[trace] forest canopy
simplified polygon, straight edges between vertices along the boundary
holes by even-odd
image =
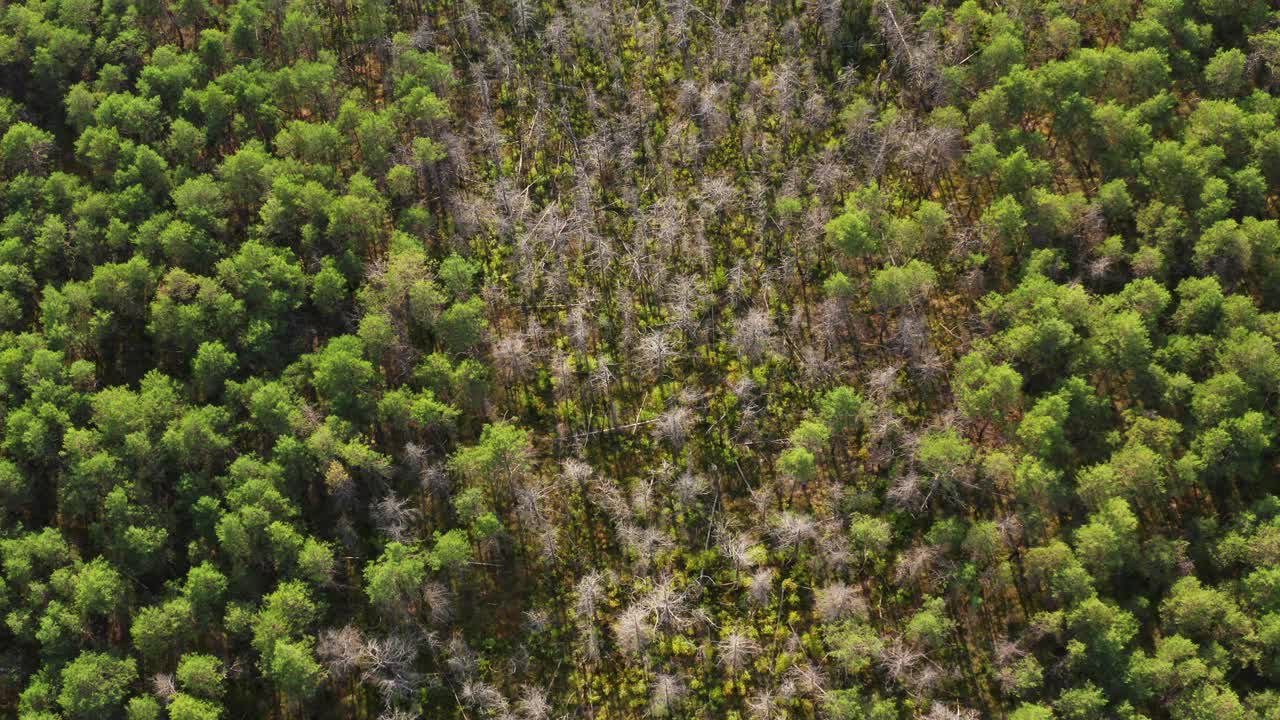
[[[24,720],[716,718],[727,720],[1272,720],[1280,715],[1280,498],[1275,488],[1280,391],[1280,12],[1265,0],[767,0],[11,0],[0,10],[0,715]]]

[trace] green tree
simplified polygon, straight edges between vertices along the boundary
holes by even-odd
[[[130,631],[134,646],[149,660],[157,660],[178,655],[181,649],[193,636],[193,617],[191,604],[186,599],[174,599],[158,605],[143,608],[134,616]]]
[[[1252,624],[1233,599],[1225,592],[1204,586],[1199,579],[1193,576],[1186,576],[1176,582],[1160,606],[1160,616],[1163,624],[1169,632],[1183,635],[1193,640],[1224,639],[1243,636],[1252,630]]]
[[[420,550],[398,542],[390,542],[378,560],[367,565],[364,570],[365,591],[372,605],[388,612],[411,614],[419,606],[421,590],[426,579],[427,559]]]
[[[474,277],[479,270],[478,266],[473,262],[455,253],[442,260],[438,273],[441,281],[452,295],[456,298],[464,298],[470,291]]]
[[[158,700],[149,696],[138,696],[131,699],[127,704],[125,716],[127,720],[161,720],[163,711]]]
[[[457,302],[445,309],[436,320],[435,330],[446,348],[454,354],[464,354],[472,351],[483,338],[488,322],[484,315],[484,303],[479,297],[473,297],[463,302]]]
[[[961,411],[974,420],[1001,426],[1012,411],[1016,410],[1021,399],[1022,376],[1006,364],[993,365],[980,353],[974,352],[967,355],[958,363],[953,381],[953,391]]]
[[[427,562],[434,571],[447,570],[456,571],[468,563],[472,556],[472,548],[464,530],[454,529],[442,534],[437,532],[435,536],[435,545],[426,557]]]
[[[936,271],[927,263],[914,259],[901,266],[891,266],[876,272],[872,278],[870,296],[872,303],[882,311],[892,310],[908,304],[913,305],[925,299],[932,291],[938,280]]]
[[[853,387],[842,386],[833,389],[824,394],[819,402],[820,415],[832,433],[838,434],[858,429],[862,425],[867,408],[865,400]]]
[[[532,458],[529,432],[504,421],[484,426],[478,445],[460,448],[450,459],[450,466],[466,478],[503,490],[512,488],[531,467]]]
[[[825,229],[829,240],[836,248],[846,255],[861,258],[877,253],[880,248],[880,239],[873,229],[870,218],[866,212],[846,202],[846,210],[828,222]],[[849,201],[853,201],[852,194]]]
[[[1204,68],[1204,81],[1207,88],[1210,92],[1219,97],[1230,97],[1239,95],[1246,85],[1246,65],[1247,59],[1244,53],[1236,48],[1219,50]]]
[[[179,693],[174,696],[168,707],[168,711],[170,720],[219,720],[222,716],[222,708],[214,701],[197,698],[183,693]]]
[[[221,661],[213,656],[193,653],[184,655],[179,662],[176,675],[179,684],[183,691],[196,696],[213,699],[221,697],[225,678]]]
[[[44,169],[48,155],[53,148],[53,135],[29,123],[21,122],[10,126],[0,138],[0,159],[7,177],[12,177],[22,172],[41,173]]]
[[[70,718],[108,718],[120,716],[124,699],[129,687],[138,677],[136,664],[132,658],[118,659],[103,653],[86,651],[66,666],[61,673],[62,688],[58,696],[58,704]]]
[[[1028,703],[1021,706],[1009,715],[1010,720],[1054,720],[1055,716],[1051,708],[1041,705]]]
[[[793,447],[784,451],[778,458],[778,468],[783,475],[794,480],[802,485],[809,483],[817,476],[817,463],[813,452],[804,447]]]
[[[223,383],[236,367],[237,357],[219,341],[201,343],[192,362],[192,373],[200,392],[200,399],[207,399],[215,397],[219,394]]]
[[[339,415],[354,419],[365,417],[372,409],[372,400],[370,396],[376,377],[372,363],[364,358],[364,343],[356,336],[342,336],[330,340],[320,352],[311,356],[312,375],[311,380],[318,396]]]
[[[286,704],[291,707],[301,707],[316,694],[326,674],[314,656],[311,639],[297,641],[280,640],[276,642],[267,674],[279,690]]]
[[[1123,498],[1112,498],[1096,513],[1090,517],[1090,521],[1076,531],[1076,553],[1083,565],[1097,578],[1114,577],[1116,573],[1122,572],[1140,557],[1139,551],[1138,520]]]

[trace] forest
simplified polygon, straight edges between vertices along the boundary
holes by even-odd
[[[24,720],[571,720],[1277,720],[1280,698],[1280,9],[1254,0],[0,0],[0,716]]]

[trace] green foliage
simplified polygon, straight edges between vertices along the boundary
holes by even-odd
[[[315,695],[326,673],[314,657],[310,641],[292,641],[280,640],[275,643],[272,653],[270,665],[266,670],[267,675],[274,683],[289,704],[297,706],[303,704]]]
[[[214,702],[179,693],[173,697],[168,710],[170,720],[219,720],[222,715],[221,708]]]
[[[863,396],[852,387],[842,386],[829,391],[822,396],[819,403],[820,415],[832,433],[841,433],[856,430],[865,420],[864,416],[868,407]]]
[[[808,449],[804,447],[793,447],[785,451],[779,456],[778,463],[780,473],[801,483],[806,483],[815,478],[817,471],[817,463],[814,454]]]
[[[1016,409],[1021,399],[1022,376],[1006,364],[993,366],[979,353],[969,353],[958,363],[953,386],[958,406],[969,418],[1001,425],[1007,416]]]
[[[179,662],[176,673],[177,681],[184,692],[201,697],[216,699],[222,695],[225,676],[221,661],[209,655],[197,654],[186,654]]]
[[[455,253],[450,255],[441,262],[438,274],[443,284],[454,297],[464,297],[470,290],[473,279],[479,269],[473,262],[460,256]]]
[[[364,358],[365,344],[360,338],[348,335],[335,338],[328,343],[322,351],[311,356],[311,382],[317,394],[335,413],[350,419],[359,419],[370,411],[370,392],[375,381],[374,365]]]
[[[322,312],[330,315],[335,314],[340,310],[347,295],[347,281],[332,261],[327,259],[322,269],[311,278],[311,299],[314,305]]]
[[[505,422],[485,425],[477,445],[459,449],[449,461],[453,469],[469,479],[482,481],[487,480],[491,482],[502,478],[511,479],[528,469],[530,462],[530,441],[528,431]]]
[[[794,429],[789,437],[789,441],[792,446],[804,448],[812,452],[818,452],[826,448],[831,436],[831,430],[826,424],[813,420],[806,420]]]
[[[8,127],[0,139],[0,158],[6,177],[13,177],[22,172],[38,173],[44,169],[47,156],[53,148],[53,135],[27,122],[19,122]]]
[[[159,720],[163,717],[160,702],[151,696],[139,696],[131,699],[127,704],[125,716],[127,720]]]
[[[117,716],[128,688],[139,677],[134,659],[118,659],[106,654],[94,652],[83,652],[63,669],[61,675],[61,690],[57,697],[58,704],[69,718],[101,718]]]
[[[1032,704],[1024,704],[1009,715],[1010,720],[1054,720],[1055,716],[1051,708],[1042,705]]]
[[[235,354],[230,351],[219,341],[201,343],[192,362],[193,378],[199,388],[203,397],[215,396],[220,390],[222,384],[234,369],[237,361]]]
[[[444,310],[436,320],[435,329],[446,349],[455,354],[463,354],[472,351],[483,338],[487,323],[483,313],[483,303],[477,296],[464,301],[456,302]]]
[[[465,532],[459,529],[454,529],[442,534],[436,532],[435,545],[426,557],[427,564],[435,571],[448,570],[455,571],[466,564],[471,557],[472,549]]]
[[[878,271],[872,276],[870,292],[871,301],[880,310],[892,310],[907,305],[913,305],[923,301],[933,289],[937,281],[937,273],[929,264],[918,260],[912,260],[902,266],[892,266]]]
[[[836,248],[846,255],[853,257],[864,257],[877,253],[880,248],[880,241],[871,225],[871,220],[867,213],[856,206],[855,195],[850,195],[845,207],[845,212],[828,222],[825,229],[829,240]]]
[[[378,561],[367,565],[364,572],[365,591],[373,605],[388,610],[394,610],[414,607],[419,593],[426,578],[427,561],[423,554],[399,542],[392,542],[387,545]]]
[[[1099,512],[1092,516],[1089,523],[1076,530],[1076,552],[1082,563],[1096,577],[1107,578],[1123,570],[1139,558],[1138,520],[1123,498],[1111,498]]]
[[[130,630],[133,642],[144,658],[153,659],[175,655],[193,633],[193,617],[191,603],[185,599],[174,599],[155,606],[143,608],[133,618]]]
[[[916,452],[917,461],[925,472],[938,477],[945,477],[955,474],[961,466],[967,463],[972,454],[972,448],[953,428],[938,430],[930,430],[920,439]]]

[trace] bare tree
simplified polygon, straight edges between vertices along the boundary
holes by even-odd
[[[719,659],[720,664],[730,673],[736,673],[744,668],[760,651],[760,645],[750,638],[737,632],[730,632],[718,643]]]
[[[152,677],[152,693],[163,702],[169,703],[178,692],[173,674],[160,672],[156,674]]]
[[[684,684],[675,675],[659,673],[654,680],[651,694],[650,709],[650,714],[656,717],[665,717],[671,713],[673,709],[684,697],[688,691]]]
[[[411,698],[423,682],[423,676],[415,667],[422,640],[406,634],[393,634],[379,638],[372,638],[366,641],[359,660],[362,680],[379,691],[386,706],[394,706]]]
[[[624,525],[618,529],[621,540],[635,559],[636,564],[635,569],[640,572],[647,572],[657,561],[659,557],[674,550],[675,542],[667,533],[658,528],[633,525]]]
[[[668,333],[660,329],[643,336],[637,344],[635,360],[636,365],[643,377],[660,377],[670,361],[679,355]]]
[[[509,383],[517,383],[523,380],[532,368],[532,358],[523,335],[516,333],[503,335],[492,343],[491,354],[495,368],[502,379]]]
[[[926,492],[923,478],[913,470],[900,472],[892,482],[886,495],[897,507],[908,510],[914,513],[923,511],[928,506],[930,497]]]
[[[505,715],[509,710],[509,702],[496,687],[483,681],[477,680],[469,680],[462,684],[458,694],[463,703],[480,713],[488,716],[499,717]]]
[[[895,582],[913,581],[930,583],[938,570],[938,563],[942,556],[942,549],[934,545],[916,545],[899,555],[894,572]]]
[[[539,10],[539,5],[531,0],[510,0],[510,15],[513,27],[522,35],[530,34],[532,24],[536,21]]]
[[[822,567],[834,572],[838,572],[848,567],[854,563],[855,557],[841,524],[837,522],[824,522],[822,526],[822,530],[817,542],[817,556],[814,562],[820,562]]]
[[[690,612],[692,601],[702,587],[696,583],[689,583],[681,587],[677,587],[675,579],[669,576],[661,579],[642,599],[642,603],[652,615],[656,626],[672,630],[681,630],[689,626],[694,617]]]
[[[693,506],[699,502],[699,498],[709,492],[709,488],[706,478],[687,469],[675,479],[672,490],[680,503],[686,506]]]
[[[549,720],[552,707],[547,698],[547,694],[543,689],[531,686],[526,686],[520,699],[517,703],[517,711],[522,720]]]
[[[867,613],[867,602],[859,590],[838,581],[818,589],[815,593],[815,611],[820,619],[824,622],[831,622],[858,617],[865,618]]]
[[[810,695],[823,696],[828,680],[820,668],[810,661],[804,660],[793,665],[788,669],[785,678],[801,692]]]
[[[654,637],[654,627],[650,618],[649,610],[640,603],[635,603],[625,609],[613,624],[613,631],[620,650],[626,655],[638,655],[646,649]]]
[[[896,0],[883,0],[875,6],[882,26],[882,34],[889,46],[894,64],[905,73],[909,87],[917,92],[927,102],[935,104],[944,100],[942,77],[941,49],[932,35],[917,36],[911,18],[897,6]]]
[[[604,511],[616,525],[622,526],[628,524],[635,519],[635,515],[627,498],[621,489],[611,479],[603,477],[596,477],[591,480],[589,498],[590,502]]]
[[[754,720],[774,720],[781,717],[782,709],[781,710],[782,700],[776,691],[770,688],[761,688],[747,699],[746,703],[750,717]]]
[[[420,485],[423,490],[439,500],[443,500],[448,497],[452,489],[452,479],[444,464],[439,462],[425,463],[420,471]]]
[[[343,677],[360,669],[365,651],[365,638],[359,629],[350,624],[338,629],[326,629],[319,634],[316,647],[317,654],[325,664],[331,674],[336,677]]]
[[[733,533],[722,527],[717,529],[717,544],[720,551],[735,567],[739,571],[752,567],[757,563],[750,549],[756,544],[754,540],[745,534]]]
[[[941,703],[934,703],[931,707],[929,713],[924,716],[924,720],[979,720],[981,714],[974,710],[957,705],[948,705]]]
[[[429,581],[422,587],[422,599],[427,604],[429,611],[429,619],[433,624],[438,626],[443,625],[452,619],[454,613],[453,594],[445,585],[434,581]]]
[[[411,541],[417,534],[414,526],[420,516],[420,512],[411,506],[409,500],[399,498],[393,493],[388,493],[373,505],[370,512],[375,523],[380,530],[392,540],[398,542],[404,542]]]
[[[804,514],[790,511],[786,511],[776,516],[772,521],[771,533],[781,548],[794,550],[806,541],[814,539],[817,534],[817,526],[812,517]]]
[[[657,418],[652,432],[655,439],[668,442],[677,452],[684,445],[694,421],[694,414],[689,408],[682,405],[676,405],[663,413]]]
[[[407,709],[399,708],[387,708],[378,716],[378,720],[420,720],[422,714]]]
[[[573,604],[573,608],[577,613],[577,618],[584,623],[590,623],[591,619],[595,618],[595,612],[599,607],[605,596],[605,578],[603,573],[594,570],[580,578],[573,590],[577,597],[577,601]]]
[[[912,675],[925,663],[926,659],[923,653],[899,640],[895,640],[884,647],[879,654],[879,662],[888,677],[895,682],[905,682]]]
[[[762,568],[753,575],[748,586],[748,598],[757,605],[765,605],[771,597],[773,582],[777,572],[771,568]]]

